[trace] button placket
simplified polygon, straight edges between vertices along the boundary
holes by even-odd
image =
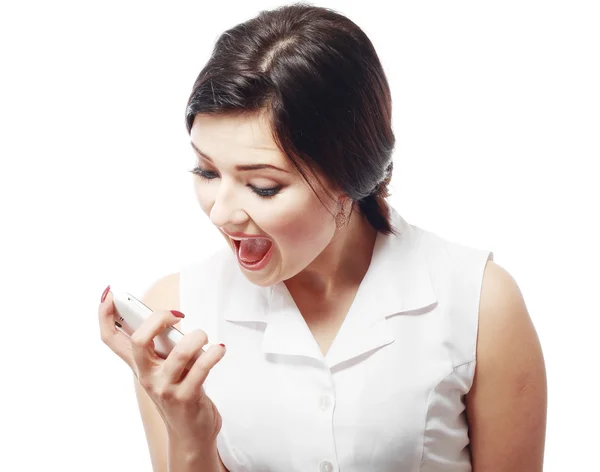
[[[319,398],[318,402],[320,410],[325,412],[331,409],[333,404],[333,400],[332,396],[328,393],[323,393]],[[334,468],[333,464],[329,461],[322,461],[319,466],[319,472],[333,472]]]
[[[323,411],[325,411],[329,409],[332,404],[332,400],[329,394],[323,394],[319,399],[319,408]]]
[[[335,405],[335,388],[332,376],[328,368],[323,371],[329,377],[321,383],[320,388],[315,389],[314,403],[319,425],[319,430],[322,434],[322,439],[319,445],[317,459],[320,455],[320,462],[315,463],[315,472],[334,472],[338,470],[336,464],[337,458],[335,442],[335,438],[333,432],[333,413]]]

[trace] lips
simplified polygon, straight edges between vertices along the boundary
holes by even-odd
[[[219,228],[223,234],[230,239],[232,248],[240,264],[247,269],[252,270],[258,270],[266,266],[270,259],[273,251],[274,243],[271,238],[260,235],[256,235],[239,232],[228,232],[221,228]],[[245,243],[242,241],[248,241]]]
[[[247,270],[256,271],[260,270],[266,267],[272,255],[274,246],[273,241],[268,238],[258,237],[251,238],[244,238],[240,240],[231,238],[236,257],[240,265]]]

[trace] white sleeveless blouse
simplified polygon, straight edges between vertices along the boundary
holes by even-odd
[[[475,370],[479,304],[484,267],[494,253],[452,242],[408,223],[390,206],[397,235],[378,234],[370,266],[342,325],[325,358],[283,282],[271,287],[257,287],[245,278],[231,249],[227,246],[203,261],[186,265],[180,272],[180,309],[186,316],[181,325],[185,333],[198,328],[207,332],[211,343],[223,342],[228,349],[223,359],[211,370],[204,387],[223,417],[223,427],[216,441],[221,459],[230,472],[438,472],[471,472],[468,429],[465,413],[464,397],[471,387]]]

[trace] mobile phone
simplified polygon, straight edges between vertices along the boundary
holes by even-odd
[[[135,297],[128,292],[120,290],[111,290],[113,297],[113,302],[116,310],[115,317],[115,324],[119,330],[123,332],[130,337],[142,324],[147,317],[152,313],[152,310]],[[159,357],[166,359],[176,343],[183,339],[184,333],[172,326],[169,326],[162,332],[153,339],[156,353]],[[198,358],[201,353],[199,353],[190,360],[190,366]],[[209,343],[202,347],[204,353],[212,345]]]

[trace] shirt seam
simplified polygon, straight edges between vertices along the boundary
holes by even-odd
[[[455,375],[456,369],[468,364],[472,363],[476,361],[476,359],[472,359],[472,360],[464,362],[453,367],[451,371],[446,375],[440,379],[440,380],[436,385],[430,392],[428,398],[423,430],[422,441],[422,451],[421,458],[419,464],[419,471],[421,468],[425,460],[425,454],[424,456],[425,446],[426,429],[427,427],[428,421],[431,408],[431,399],[434,393],[444,380],[445,380],[452,375]]]

